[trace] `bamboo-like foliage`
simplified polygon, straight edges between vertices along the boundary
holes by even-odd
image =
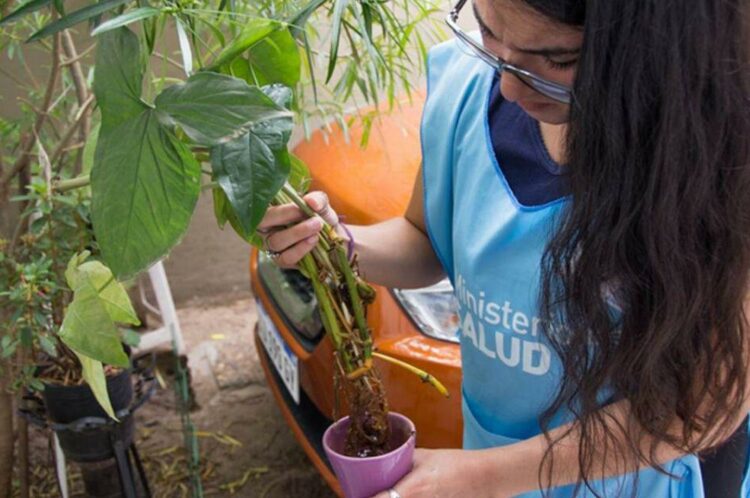
[[[112,417],[104,381],[103,364],[125,366],[117,323],[137,323],[119,281],[132,277],[166,255],[184,235],[201,189],[212,190],[217,221],[222,228],[227,221],[242,239],[260,246],[255,230],[269,205],[293,201],[313,217],[296,190],[307,176],[304,165],[286,149],[296,119],[309,135],[312,120],[335,121],[346,131],[351,122],[344,114],[345,105],[375,104],[374,110],[357,115],[364,125],[363,146],[377,113],[395,107],[397,93],[409,94],[425,64],[426,46],[441,35],[431,15],[436,10],[431,0],[374,1],[370,0],[182,1],[148,5],[133,0],[104,0],[70,11],[61,0],[31,0],[0,19],[3,47],[10,56],[22,57],[25,42],[39,44],[52,53],[52,75],[38,103],[29,102],[30,125],[14,128],[16,161],[0,170],[0,186],[4,189],[21,174],[22,189],[28,188],[30,177],[41,179],[45,188],[20,199],[27,203],[20,224],[6,246],[12,261],[25,232],[50,238],[54,230],[37,230],[27,222],[41,217],[52,227],[54,219],[38,209],[46,203],[62,202],[66,194],[90,185],[93,238],[86,246],[97,260],[87,261],[88,254],[68,251],[69,266],[49,272],[48,277],[70,293],[52,310],[54,335],[32,332],[25,346],[33,350],[40,346],[51,356],[61,353],[79,370]],[[366,305],[375,297],[372,289],[357,274],[333,228],[326,226],[317,248],[301,262],[301,270],[312,280],[326,329],[337,350],[336,360],[355,416],[360,415],[352,448],[370,447],[363,453],[380,452],[387,436],[385,395],[372,365],[373,347],[366,319]],[[74,47],[70,29],[89,29],[96,56],[93,64]],[[73,89],[77,98],[62,117],[50,112],[61,102],[68,102]],[[170,40],[179,48],[176,55],[169,50]],[[79,205],[88,207],[88,201],[78,196]],[[75,137],[80,141],[75,149],[69,145]],[[88,227],[88,213],[81,221]]]

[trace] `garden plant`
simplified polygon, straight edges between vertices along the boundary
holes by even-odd
[[[14,388],[42,389],[35,365],[49,364],[43,380],[68,384],[87,382],[103,409],[114,419],[104,377],[129,365],[123,346],[134,338],[124,327],[139,324],[123,284],[168,254],[185,234],[201,191],[211,191],[218,225],[230,225],[243,240],[262,248],[262,239],[254,232],[269,205],[292,202],[314,217],[302,197],[308,177],[305,166],[287,148],[296,121],[308,135],[313,124],[334,121],[345,130],[357,119],[364,126],[363,143],[379,113],[397,106],[397,95],[409,94],[424,66],[427,46],[442,34],[431,15],[437,10],[431,0],[188,1],[149,3],[141,1],[106,0],[72,9],[62,0],[34,0],[21,4],[5,3],[0,23],[2,46],[8,57],[22,59],[30,43],[44,48],[51,57],[49,81],[25,97],[23,118],[2,124],[3,144],[0,179],[3,207],[18,206],[18,222],[2,243],[0,293],[9,327],[0,333],[3,375],[12,374]],[[323,324],[336,350],[337,376],[353,418],[347,452],[362,456],[384,453],[388,434],[386,396],[373,362],[374,351],[366,319],[366,306],[374,297],[373,289],[358,276],[356,258],[349,260],[346,245],[331,226],[325,226],[316,249],[301,261],[300,270],[311,279],[320,307]],[[347,117],[346,108],[375,103],[374,110]],[[426,373],[412,370],[439,388],[440,384]],[[8,469],[0,466],[0,478],[7,479]]]

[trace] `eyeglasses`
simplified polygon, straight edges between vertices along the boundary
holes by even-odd
[[[559,102],[569,104],[573,98],[572,89],[567,86],[551,81],[508,63],[489,51],[480,43],[459,27],[457,23],[460,9],[466,4],[467,0],[459,0],[444,20],[459,40],[475,55],[494,68],[499,73],[506,71],[514,75],[522,82],[539,93]]]

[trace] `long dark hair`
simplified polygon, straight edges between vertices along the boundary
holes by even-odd
[[[578,457],[583,485],[601,477],[604,469],[595,456],[612,453],[613,445],[628,442],[625,457],[618,460],[624,473],[645,462],[658,468],[656,445],[665,443],[689,454],[718,443],[732,431],[745,397],[747,367],[744,363],[748,328],[743,309],[750,270],[750,89],[746,2],[739,0],[695,0],[687,3],[650,0],[522,0],[542,14],[583,29],[584,40],[574,86],[576,101],[571,107],[566,149],[571,199],[542,258],[541,312],[549,326],[547,336],[561,359],[564,373],[557,396],[542,417],[542,426],[554,449],[549,430],[553,415],[564,408],[574,413],[581,444]],[[629,403],[632,418],[613,430],[606,430],[607,417],[600,409],[602,392]],[[540,476],[550,483],[553,449],[548,450]],[[653,436],[653,445],[644,451],[639,444],[644,436]],[[680,434],[669,429],[676,416],[684,425]]]

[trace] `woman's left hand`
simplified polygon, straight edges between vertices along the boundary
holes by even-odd
[[[502,469],[488,471],[486,454],[482,451],[452,450],[441,449],[437,450],[415,449],[413,469],[393,487],[401,498],[496,498],[508,496],[500,488]],[[392,498],[387,490],[377,494],[374,498]]]

